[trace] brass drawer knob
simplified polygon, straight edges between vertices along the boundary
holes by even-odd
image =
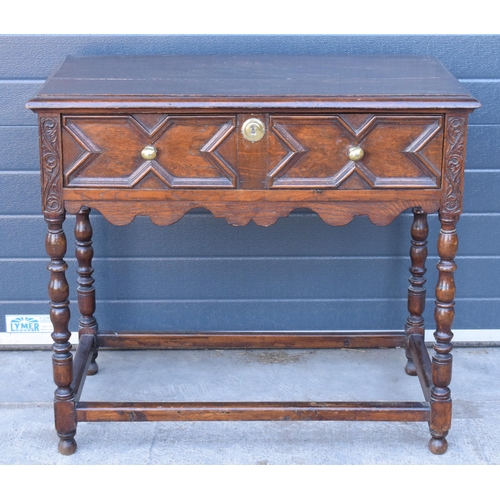
[[[250,118],[243,123],[242,130],[243,137],[247,140],[251,142],[256,142],[260,140],[264,137],[266,131],[264,123],[260,120],[256,118]]]
[[[144,160],[152,160],[156,158],[157,154],[157,150],[154,146],[150,145],[148,145],[141,151],[141,155]]]
[[[349,148],[348,152],[348,156],[351,161],[358,161],[362,159],[364,155],[364,152],[362,148],[358,146],[353,146]]]

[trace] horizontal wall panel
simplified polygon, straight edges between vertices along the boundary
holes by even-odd
[[[402,330],[408,314],[406,299],[386,301],[372,301],[310,302],[306,301],[296,302],[269,301],[253,303],[238,302],[222,304],[206,303],[180,304],[164,304],[138,303],[131,306],[106,303],[98,315],[100,328],[115,330],[134,330],[143,329],[196,331],[219,330],[312,330],[316,329],[351,330]],[[485,301],[477,300],[457,300],[455,310],[456,314],[455,329],[498,328],[497,312],[500,307],[500,300]],[[425,315],[426,328],[435,329],[433,317],[434,305],[432,301],[427,301]]]
[[[359,329],[382,330],[403,329],[407,317],[406,300],[357,302],[344,301],[335,303],[329,302],[274,302],[218,304],[205,303],[183,304],[164,304],[158,305],[145,303],[135,304],[133,308],[116,304],[106,304],[98,315],[101,329],[117,330],[144,329],[211,330],[229,330],[234,329],[245,330],[290,329],[307,330],[322,329],[355,330]],[[485,301],[479,300],[458,300],[455,307],[456,319],[453,326],[457,329],[498,328],[497,312],[500,308],[500,300]],[[426,303],[425,320],[427,328],[434,329],[433,311],[435,306],[431,300]]]
[[[104,300],[257,300],[290,299],[304,300],[343,299],[395,299],[405,296],[409,276],[407,260],[402,258],[289,259],[281,258],[253,259],[249,258],[217,259],[134,259],[106,260],[94,259],[96,285],[99,299]],[[46,285],[48,278],[45,259],[35,260],[20,260],[0,261],[0,272],[8,285],[0,288],[0,300],[43,300],[46,296]],[[500,258],[457,258],[458,270],[456,280],[459,298],[493,298],[497,297],[500,278]],[[429,289],[433,290],[437,279],[436,258],[429,258],[427,264]],[[67,280],[73,284],[76,280],[74,259],[69,259],[70,269]]]
[[[288,217],[280,219],[271,227],[261,227],[252,223],[243,227],[230,226],[224,219],[216,219],[209,213],[188,215],[176,224],[166,227],[156,226],[147,218],[136,219],[130,226],[119,227],[113,226],[100,217],[95,227],[101,238],[95,245],[96,254],[105,257],[128,257],[139,256],[160,257],[164,256],[181,257],[201,257],[205,256],[224,257],[242,256],[259,257],[273,256],[278,257],[362,256],[371,255],[387,256],[395,254],[404,255],[408,254],[410,218],[397,219],[393,224],[383,227],[376,227],[365,217],[355,219],[348,226],[332,227],[325,223],[315,213],[295,213]],[[368,250],[366,246],[366,238],[373,236],[373,243]],[[400,240],[401,233],[406,234],[405,242]]]
[[[0,39],[0,78],[47,78],[67,55],[134,54],[214,54],[268,54],[272,53],[287,54],[400,54],[433,55],[438,57],[457,78],[500,78],[500,58],[491,56],[500,53],[500,37],[496,35],[305,35],[117,35],[48,35],[22,36],[2,35]]]
[[[407,316],[405,300],[364,302],[298,301],[288,302],[267,300],[249,303],[235,301],[230,303],[212,302],[195,302],[185,303],[171,302],[97,303],[97,319],[102,330],[129,331],[149,330],[154,331],[170,331],[253,330],[377,329],[403,329]],[[5,304],[0,301],[0,325],[5,329],[4,314],[48,314],[48,304],[39,303],[33,304]],[[75,303],[71,304],[72,316],[69,328],[75,332],[78,328],[78,313]]]
[[[101,329],[115,331],[212,331],[293,330],[403,330],[407,316],[406,299],[391,300],[353,301],[294,301],[270,300],[249,302],[241,301],[226,302],[210,301],[175,302],[98,302],[96,314]],[[456,299],[454,329],[497,329],[500,299],[489,300],[473,299]],[[0,329],[5,329],[5,314],[27,315],[32,314],[48,314],[48,302],[24,303],[8,303],[0,302]],[[434,303],[429,299],[426,304],[425,319],[426,329],[435,329],[433,317]],[[78,328],[78,320],[79,314],[75,303],[72,303],[70,329],[75,332]]]
[[[9,125],[20,126],[37,125],[37,117],[35,113],[25,108],[25,104],[34,96],[43,83],[42,81],[0,81],[0,125],[4,126]]]
[[[355,219],[350,225],[335,228],[328,225],[312,212],[295,213],[266,228],[251,223],[243,227],[230,226],[224,219],[217,219],[207,212],[198,211],[187,215],[174,225],[164,227],[154,225],[148,217],[137,218],[129,225],[120,227],[111,225],[98,212],[93,212],[91,219],[94,230],[94,249],[96,257],[218,257],[312,256],[381,255],[408,255],[411,216],[403,216],[386,227],[376,227],[365,217]],[[0,258],[29,257],[45,257],[45,243],[46,225],[42,216],[0,216],[0,233],[7,236],[0,239]],[[64,226],[68,241],[68,255],[73,255],[74,216],[68,216]],[[366,247],[366,238],[374,238],[368,251]]]
[[[149,258],[160,257],[215,257],[300,257],[393,256],[408,258],[412,214],[405,213],[388,226],[377,227],[365,218],[356,218],[348,226],[330,227],[313,213],[295,213],[278,221],[275,225],[265,228],[250,224],[244,227],[233,227],[209,214],[195,213],[186,216],[176,224],[166,227],[156,226],[147,218],[136,219],[132,224],[122,227],[112,226],[101,215],[92,215],[92,223],[94,230],[94,250],[97,258],[142,257]],[[0,217],[0,258],[46,258],[45,247],[46,224],[41,216]],[[458,225],[459,239],[459,257],[491,256],[500,255],[500,215],[463,214]],[[429,256],[436,256],[436,243],[440,225],[435,214],[429,217],[429,235],[428,246]],[[68,256],[72,258],[74,250],[74,217],[70,215],[64,225],[68,241]]]
[[[41,199],[40,176],[39,171],[29,172],[0,172],[0,184],[1,188],[0,205],[0,215],[9,215],[13,214],[20,215],[33,215],[41,213]]]
[[[477,125],[471,124],[468,129],[467,142],[466,169],[470,170],[475,169],[496,169],[500,170],[500,125]]]
[[[0,171],[28,170],[39,171],[39,167],[40,163],[39,158],[38,130],[36,126],[0,126]]]
[[[407,287],[408,264],[405,259],[380,258],[339,259],[293,259],[279,258],[249,259],[245,258],[223,259],[192,259],[146,259],[94,260],[95,278],[99,285],[99,298],[106,300],[131,300],[182,299],[187,300],[210,299],[224,300],[229,299],[249,299],[288,298],[292,299],[341,298],[399,298]],[[45,298],[48,277],[45,259],[39,260],[0,261],[0,275],[10,278],[8,287],[0,288],[0,300],[39,300]],[[70,262],[74,272],[75,263],[73,258]]]
[[[500,214],[493,214],[488,216],[479,214],[463,214],[457,227],[459,238],[459,246],[458,253],[459,257],[464,256],[472,257],[475,256],[500,256]],[[435,223],[435,232],[439,231],[437,217]],[[430,245],[431,252],[435,254],[434,245]]]
[[[467,81],[469,80],[462,81],[463,85],[472,93],[475,98],[479,100],[482,106],[481,108],[477,109],[469,116],[469,124],[500,124],[500,79],[492,81]]]
[[[47,231],[47,227],[41,215],[39,216],[29,216],[25,217],[19,216],[0,216],[0,259],[13,258],[26,258],[28,257],[37,258],[45,256],[45,236]]]
[[[496,171],[468,171],[465,175],[465,184],[463,206],[464,213],[500,213],[500,198],[499,194],[500,178],[500,170]]]

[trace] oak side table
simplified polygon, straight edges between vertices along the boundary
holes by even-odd
[[[343,420],[428,421],[431,435],[429,447],[434,454],[445,453],[451,420],[450,390],[455,286],[456,224],[461,212],[468,113],[481,105],[435,58],[407,56],[147,56],[67,58],[26,106],[38,113],[41,157],[42,206],[48,229],[46,247],[48,255],[50,311],[53,328],[53,370],[55,385],[55,422],[61,454],[74,454],[77,422],[98,421],[227,420]],[[412,209],[408,316],[404,331],[390,332],[110,332],[97,329],[89,210],[96,209],[112,224],[123,225],[144,214],[156,224],[169,226],[195,207],[203,207],[236,226],[253,222],[267,227],[297,208],[311,208],[327,225],[346,225],[354,216],[367,215],[375,225],[387,225],[406,209]],[[195,403],[83,402],[80,397],[86,376],[97,373],[96,357],[100,347],[125,349],[214,348],[344,348],[405,346],[407,359],[406,373],[419,376],[424,402],[251,402]],[[438,238],[438,281],[436,286],[434,351],[431,359],[424,344],[425,265],[428,213],[438,212],[441,228]],[[78,347],[74,359],[71,352],[65,234],[62,228],[66,213],[76,214],[77,297],[80,314]]]

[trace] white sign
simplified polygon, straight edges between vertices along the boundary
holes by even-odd
[[[52,333],[53,327],[49,315],[6,315],[6,333]]]

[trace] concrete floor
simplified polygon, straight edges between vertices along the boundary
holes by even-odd
[[[57,437],[53,429],[51,351],[0,351],[0,464],[129,464],[133,465],[148,464],[373,464],[500,464],[500,347],[459,347],[454,350],[452,393],[454,401],[453,425],[449,435],[449,450],[444,456],[434,456],[427,450],[428,428],[426,423],[346,422],[162,422],[140,423],[80,423],[76,435],[78,450],[73,456],[65,457],[57,453]],[[405,355],[403,349],[378,349],[374,350],[139,351],[102,351],[99,355],[99,375],[87,378],[82,397],[83,401],[159,401],[344,400],[391,400],[423,401],[418,380],[404,374]]]

